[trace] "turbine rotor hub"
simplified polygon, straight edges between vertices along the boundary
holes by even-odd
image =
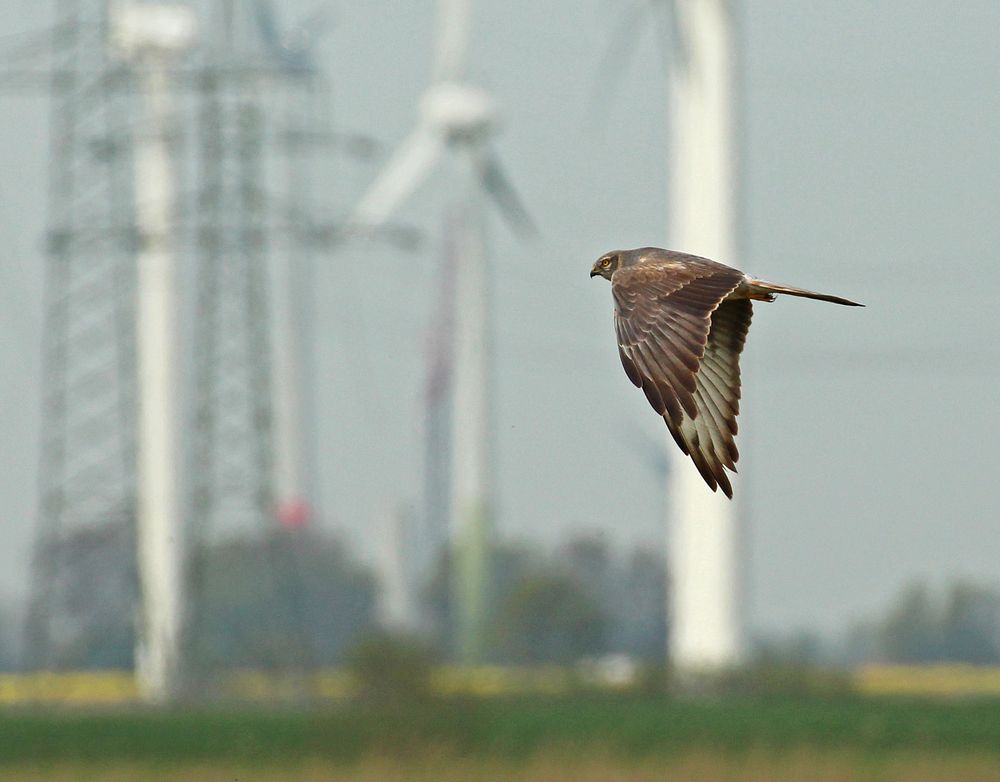
[[[443,82],[433,86],[422,96],[420,109],[427,122],[441,131],[444,136],[450,140],[470,139],[487,135],[496,127],[497,115],[496,103],[486,91],[480,88],[458,82]]]

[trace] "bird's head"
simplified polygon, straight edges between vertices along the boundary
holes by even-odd
[[[605,254],[598,259],[594,264],[590,272],[590,277],[600,276],[610,280],[614,271],[618,269],[621,263],[621,259],[622,255],[621,251],[614,251]]]

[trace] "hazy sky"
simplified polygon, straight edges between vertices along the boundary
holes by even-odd
[[[757,307],[745,357],[737,503],[749,529],[751,625],[768,630],[840,628],[850,618],[878,610],[907,580],[924,576],[936,583],[958,576],[1000,581],[1000,514],[994,486],[1000,430],[1000,334],[992,307],[1000,282],[1000,4],[990,0],[955,3],[768,0],[741,3],[744,211],[740,258],[720,259],[769,279],[845,295],[869,305],[860,311],[792,299]],[[492,226],[498,354],[499,522],[501,533],[552,542],[571,530],[598,532],[617,542],[662,544],[661,487],[638,445],[664,428],[623,374],[616,355],[608,284],[587,278],[592,260],[608,249],[664,243],[666,210],[666,90],[657,28],[651,24],[638,36],[612,103],[593,105],[594,86],[625,0],[555,0],[542,4],[480,0],[475,9],[471,70],[476,81],[494,91],[504,113],[498,151],[542,230],[539,242],[519,244],[497,220]],[[329,524],[345,529],[369,552],[380,534],[376,522],[384,509],[419,498],[421,386],[442,216],[458,178],[446,163],[399,215],[432,231],[426,250],[409,256],[374,247],[348,248],[322,261],[316,288],[321,500]],[[20,596],[25,590],[36,486],[46,119],[44,100],[5,96],[0,117],[0,224],[5,252],[0,264],[0,510],[5,535],[0,555],[0,591]],[[432,1],[367,0],[330,4],[335,22],[321,47],[333,84],[335,126],[373,134],[391,145],[407,134],[428,75],[433,28]],[[333,198],[344,213],[377,168],[347,160],[340,163]],[[48,4],[0,0],[10,30],[47,24]],[[286,4],[286,19],[317,5],[303,0]]]

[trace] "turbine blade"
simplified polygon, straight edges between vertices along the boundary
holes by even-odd
[[[273,8],[269,0],[257,0],[254,4],[254,15],[258,33],[270,51],[277,51],[283,48],[281,37]]]
[[[432,127],[419,125],[398,148],[381,174],[363,196],[348,222],[348,229],[359,230],[376,228],[385,222],[393,211],[410,195],[414,192],[440,155],[443,147],[443,139]]]
[[[674,42],[669,55],[665,47],[663,51],[665,64],[668,70],[672,68],[680,71],[689,67],[691,46],[690,35],[690,17],[691,9],[687,8],[682,9],[682,0],[668,0],[664,3],[665,17],[660,16],[661,31]]]
[[[495,202],[500,212],[514,230],[522,236],[536,237],[538,232],[533,220],[524,205],[520,197],[496,157],[490,151],[480,150],[475,158],[483,188]]]
[[[325,5],[317,5],[298,21],[292,31],[292,40],[296,49],[303,51],[311,56],[317,44],[321,38],[329,34],[336,25],[336,17],[332,8]]]
[[[449,81],[458,81],[463,78],[471,15],[468,0],[438,0],[432,78],[434,82]]]
[[[670,468],[670,452],[667,446],[667,440],[665,436],[655,437],[651,435],[643,428],[638,427],[630,419],[620,423],[622,428],[618,429],[618,437],[622,444],[631,451],[653,472],[659,476],[667,473]]]
[[[636,0],[620,14],[600,64],[591,97],[591,111],[598,118],[606,118],[617,94],[616,88],[622,83],[627,69],[635,57],[636,46],[644,29],[643,21],[648,15],[656,29],[657,47],[665,74],[685,59],[686,43],[681,34],[678,4],[681,0]]]
[[[638,0],[634,1],[621,12],[613,27],[608,44],[601,58],[592,90],[590,108],[595,117],[607,117],[605,109],[613,103],[628,67],[634,58],[634,54],[641,31],[641,23],[645,12],[644,3]]]

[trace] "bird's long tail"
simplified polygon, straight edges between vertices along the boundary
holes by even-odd
[[[790,286],[781,285],[753,278],[748,283],[750,299],[773,301],[774,294],[782,294],[820,300],[847,306],[864,306],[864,305],[841,297],[816,292]]]

